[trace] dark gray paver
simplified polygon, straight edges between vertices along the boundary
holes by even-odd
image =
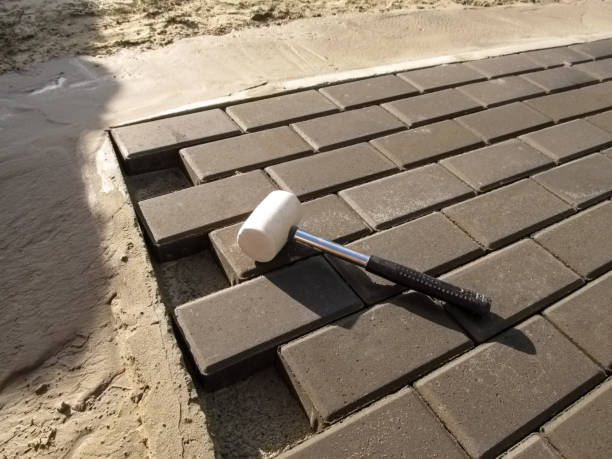
[[[370,143],[398,165],[402,167],[413,167],[427,162],[431,162],[443,157],[463,152],[477,147],[483,144],[482,140],[470,131],[452,120],[447,120],[394,134],[373,140]]]
[[[612,273],[609,273],[588,284],[578,291],[545,310],[543,314],[575,343],[602,366],[608,372],[612,372],[612,315]]]
[[[138,203],[137,208],[141,223],[145,227],[147,235],[156,254],[161,260],[168,260],[192,253],[207,246],[206,235],[210,230],[236,221],[253,210],[266,195],[276,189],[262,171],[253,171],[244,174],[189,188],[142,201]]]
[[[610,435],[610,429],[612,425],[612,378],[609,379],[555,419],[543,426],[543,432],[552,444],[567,458],[574,458],[605,459],[609,458],[612,447],[612,435]]]
[[[255,262],[240,249],[237,243],[237,234],[243,222],[211,232],[210,237],[214,249],[229,280],[233,284],[291,263],[304,257],[317,253],[313,250],[295,243],[288,243],[271,262],[264,263]],[[361,219],[351,210],[347,204],[335,195],[329,195],[303,204],[303,218],[299,225],[301,229],[326,239],[341,243],[345,243],[370,233],[369,229]]]
[[[602,129],[607,132],[612,134],[612,110],[588,117],[586,120],[590,123]]]
[[[581,119],[575,120],[521,136],[520,139],[524,141],[546,154],[557,162],[561,162],[570,160],[604,148],[612,142],[612,134],[606,132]]]
[[[589,156],[536,175],[532,178],[549,190],[556,194],[576,208],[581,209],[612,195],[612,161],[600,154],[594,154]]]
[[[429,411],[411,388],[406,388],[365,409],[336,425],[315,436],[279,457],[285,459],[314,458],[338,459],[376,457],[405,457],[408,453],[415,458],[437,457],[452,458],[466,458],[465,454],[448,433],[437,418]]]
[[[408,171],[339,192],[339,194],[372,227],[378,229],[385,228],[462,199],[474,193],[470,188],[441,166],[433,164]]]
[[[324,151],[365,140],[399,131],[406,128],[404,124],[379,106],[371,106],[301,122],[291,125],[295,130],[306,139],[313,148],[318,151]]]
[[[579,277],[550,254],[531,240],[524,240],[478,260],[445,276],[445,280],[465,288],[470,288],[488,295],[492,300],[491,314],[478,318],[448,303],[447,309],[464,327],[477,342],[485,341],[506,328],[528,317],[549,304],[579,287],[583,282]]]
[[[573,64],[590,60],[590,58],[581,53],[575,51],[568,47],[561,47],[557,48],[552,48],[533,51],[522,53],[530,59],[547,68],[555,67],[565,65]]]
[[[373,103],[386,101],[405,96],[416,94],[420,91],[407,82],[393,75],[392,74],[330,86],[320,89],[320,92],[326,96],[342,109],[347,109],[354,108]]]
[[[302,198],[306,199],[342,189],[352,185],[383,176],[399,169],[395,165],[370,145],[366,143],[359,144],[299,159],[268,167],[266,171],[283,189],[291,192]]]
[[[239,134],[240,130],[221,109],[216,109],[115,128],[111,129],[111,135],[120,152],[129,173],[139,173],[170,166],[178,163],[178,149],[184,147],[207,141],[215,140]]]
[[[563,459],[539,434],[532,434],[520,443],[503,455],[500,459]]]
[[[544,67],[531,59],[527,55],[521,54],[514,54],[467,62],[465,64],[477,70],[489,78],[493,78],[536,70]]]
[[[320,429],[367,404],[399,389],[459,354],[472,347],[472,343],[444,310],[427,296],[412,292],[395,298],[387,303],[375,306],[362,313],[354,314],[281,347],[279,353],[282,364],[308,416],[313,427]]]
[[[419,69],[401,73],[397,75],[409,82],[421,91],[425,92],[447,88],[477,81],[481,81],[487,78],[479,72],[461,63],[457,64],[453,64],[437,66],[423,69]]]
[[[518,76],[511,76],[482,82],[471,84],[458,88],[458,90],[466,94],[477,101],[484,106],[489,107],[519,100],[543,94],[544,90],[540,87]]]
[[[520,102],[516,102],[507,105],[489,109],[481,112],[467,115],[458,118],[456,120],[483,138],[487,143],[505,139],[511,137],[552,124],[549,118],[537,112]]]
[[[485,251],[462,231],[439,212],[429,215],[351,243],[348,247],[363,253],[376,255],[432,275],[438,275],[482,255]],[[367,272],[361,268],[332,256],[328,258],[339,272],[366,304],[374,304],[406,289],[387,280]]]
[[[588,278],[594,278],[610,269],[612,265],[612,233],[610,229],[612,222],[612,202],[608,201],[582,212],[536,234],[534,239],[582,276]]]
[[[560,67],[522,75],[521,77],[543,88],[547,93],[574,88],[589,84],[597,81],[597,79],[590,75],[577,69],[576,67]]]
[[[482,191],[507,183],[526,176],[533,172],[547,167],[553,164],[552,160],[528,145],[518,140],[514,139],[505,142],[442,160],[440,163],[471,186],[477,190]]]
[[[382,104],[383,107],[411,127],[417,126],[468,113],[482,109],[482,107],[479,103],[455,89],[448,89],[440,91]]]
[[[495,341],[480,346],[416,382],[415,386],[450,431],[472,457],[491,458],[500,453],[535,429],[551,416],[564,408],[604,378],[597,366],[548,322],[539,315],[500,335]]]
[[[247,132],[280,125],[305,119],[316,116],[320,116],[338,111],[337,106],[315,90],[311,90],[273,97],[231,106],[226,109],[227,113]]]
[[[599,92],[602,86],[608,83],[604,83],[539,97],[525,101],[526,104],[557,122],[566,121],[578,117],[605,110],[612,106],[612,93],[607,97],[603,97]],[[608,90],[611,88],[607,87],[604,89]]]
[[[318,256],[228,289],[223,290],[178,307],[175,311],[177,323],[207,388],[215,388],[226,384],[237,378],[243,377],[272,362],[277,346],[361,308],[362,303],[322,257]]]
[[[492,249],[498,248],[533,232],[565,217],[572,213],[571,207],[559,198],[531,180],[527,179],[522,181],[454,205],[443,210],[446,215],[485,247]]]
[[[303,156],[312,152],[310,146],[298,135],[288,127],[281,127],[182,149],[180,153],[186,170],[192,180],[196,184],[217,179],[221,177],[231,175],[238,171],[243,172]]]
[[[606,59],[602,60],[580,64],[574,67],[581,71],[586,73],[592,76],[600,81],[608,80],[612,78],[612,59]]]
[[[594,59],[599,59],[612,56],[612,42],[611,38],[606,40],[602,40],[591,42],[579,44],[571,46],[571,50],[572,49],[586,55]]]

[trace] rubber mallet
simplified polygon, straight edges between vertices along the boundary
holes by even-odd
[[[238,234],[238,244],[244,253],[256,261],[265,262],[272,260],[289,240],[293,240],[299,243],[333,255],[362,267],[367,271],[399,284],[451,303],[481,317],[490,311],[490,299],[479,293],[452,285],[420,272],[373,255],[369,256],[302,231],[297,227],[302,217],[301,203],[294,194],[278,190],[270,193],[255,209],[241,227]]]

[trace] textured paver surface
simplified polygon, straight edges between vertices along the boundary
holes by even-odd
[[[311,437],[297,446],[295,437],[278,446],[286,457],[397,457],[409,452],[416,457],[582,457],[604,457],[610,450],[610,391],[612,306],[612,81],[612,39],[363,78],[112,129],[110,133],[123,167],[143,232],[161,273],[168,262],[180,265],[201,253],[212,253],[226,287],[204,296],[195,294],[172,310],[185,354],[206,390],[232,385],[266,367],[275,367],[295,396],[293,409],[315,429]],[[270,263],[256,263],[243,254],[235,240],[242,221],[265,195],[276,188],[291,191],[304,203],[302,229],[366,253],[379,255],[491,296],[492,311],[481,319],[446,303],[424,297],[348,263],[289,242]]]

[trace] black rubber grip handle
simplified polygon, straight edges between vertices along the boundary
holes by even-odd
[[[474,314],[481,316],[486,314],[490,311],[491,301],[488,297],[479,293],[466,289],[460,288],[423,273],[387,260],[371,255],[365,269],[374,274],[378,275],[398,284],[403,285],[431,296],[454,304]]]

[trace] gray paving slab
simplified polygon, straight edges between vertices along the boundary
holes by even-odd
[[[543,94],[545,92],[543,88],[518,76],[510,76],[477,83],[470,84],[457,88],[459,90],[486,107],[491,107],[532,97]]]
[[[579,70],[579,66],[574,67],[560,67],[521,75],[520,77],[525,79],[544,89],[548,93],[575,88],[596,82],[598,79],[584,72]]]
[[[610,59],[605,59],[576,65],[575,68],[592,76],[600,81],[604,81],[608,80],[612,78],[612,58],[608,58]]]
[[[432,457],[457,458],[466,459],[466,455],[444,428],[440,422],[426,407],[412,388],[406,388],[359,412],[343,422],[333,426],[280,456],[283,459],[313,458],[342,459],[357,457],[404,457],[407,451],[416,458]]]
[[[461,230],[440,213],[434,213],[348,244],[349,248],[368,254],[373,254],[412,268],[435,276],[468,262],[483,254],[484,250]],[[329,260],[343,277],[366,304],[374,304],[401,292],[405,288],[330,255]]]
[[[612,134],[612,110],[594,115],[586,118],[586,121],[602,129],[607,132]]]
[[[612,273],[607,273],[544,311],[545,317],[552,322],[565,334],[609,373],[612,372],[612,327]]]
[[[444,213],[472,237],[486,248],[495,249],[507,244],[564,218],[572,213],[571,207],[565,202],[530,179],[521,181],[443,209]]]
[[[579,287],[584,281],[545,250],[530,240],[524,240],[473,262],[442,277],[448,282],[486,294],[492,299],[491,314],[479,318],[447,303],[447,309],[453,316],[468,332],[476,342],[483,342],[512,325],[516,324]]]
[[[466,62],[466,65],[477,70],[489,78],[493,78],[536,70],[544,67],[527,55],[523,54],[508,55]]]
[[[584,43],[571,46],[570,48],[594,59],[599,59],[612,56],[612,40],[610,39],[596,41]]]
[[[472,347],[472,343],[445,311],[427,296],[412,292],[343,319],[282,346],[279,351],[281,362],[314,428],[321,429],[360,408],[403,387],[423,375]]]
[[[438,66],[404,72],[397,75],[404,79],[423,92],[443,89],[468,83],[485,80],[486,78],[483,74],[461,63]]]
[[[528,145],[518,140],[511,140],[445,159],[439,163],[459,177],[473,188],[479,191],[485,191],[527,176],[552,165],[553,161],[545,155]]]
[[[226,111],[246,132],[250,132],[302,120],[335,112],[339,110],[337,106],[315,90],[308,90],[244,103],[228,107]]]
[[[492,458],[539,427],[545,421],[581,396],[603,379],[603,375],[595,364],[541,316],[537,316],[502,334],[492,342],[481,345],[416,382],[415,386],[449,430],[471,456],[476,458]]]
[[[206,388],[213,389],[232,382],[272,363],[277,346],[348,314],[355,312],[362,307],[362,303],[322,257],[316,256],[283,269],[180,306],[175,311],[176,321],[200,373]]]
[[[433,164],[401,173],[342,191],[338,194],[373,228],[380,229],[394,225],[428,212],[473,195],[473,191],[461,181],[441,166]]]
[[[500,459],[563,459],[539,434],[532,434],[520,443],[503,455]]]
[[[476,148],[483,145],[483,141],[470,131],[452,120],[446,120],[441,122],[404,131],[372,140],[371,144],[400,167],[408,168],[435,161],[441,158]]]
[[[609,97],[604,97],[599,93],[600,87],[607,83],[599,83],[601,84],[592,85],[559,93],[538,97],[525,101],[525,103],[534,109],[552,119],[557,123],[590,114],[596,113],[607,109],[612,106],[612,95]],[[604,90],[609,91],[608,86]]]
[[[569,65],[586,61],[591,60],[591,58],[568,47],[560,47],[556,48],[551,48],[526,52],[522,54],[546,68],[550,68],[565,65]]]
[[[589,279],[594,278],[612,268],[612,233],[609,228],[612,223],[612,202],[608,201],[581,212],[534,235],[534,239],[561,260],[582,276]]]
[[[399,170],[397,166],[370,145],[366,143],[354,145],[271,166],[265,169],[272,179],[283,189],[293,193],[302,199],[308,199],[384,176]]]
[[[344,109],[351,109],[374,103],[378,103],[419,93],[419,90],[408,82],[393,75],[382,76],[335,85],[330,86],[320,89],[320,92],[341,108]]]

